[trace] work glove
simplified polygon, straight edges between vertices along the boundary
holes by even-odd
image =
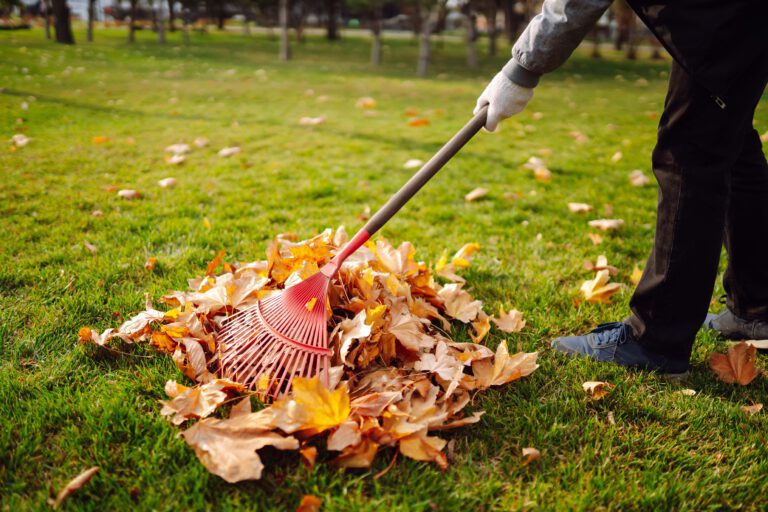
[[[477,113],[484,105],[489,105],[485,127],[489,131],[495,131],[499,122],[523,110],[533,96],[533,89],[520,86],[513,82],[504,73],[498,72],[477,100],[473,115]]]

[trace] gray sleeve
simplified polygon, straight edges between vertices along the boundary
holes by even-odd
[[[613,0],[545,0],[541,12],[532,19],[512,49],[512,58],[501,71],[511,80],[524,87],[535,87],[538,83],[540,76],[557,68],[563,64],[610,5]]]

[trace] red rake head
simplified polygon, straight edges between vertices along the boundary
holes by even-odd
[[[326,379],[332,351],[328,349],[326,308],[327,294],[331,273],[321,271],[304,281],[260,300],[255,305],[236,314],[226,320],[219,334],[219,341],[222,376],[240,383],[264,396],[276,397],[290,389],[292,381],[296,376],[311,377],[325,370]]]

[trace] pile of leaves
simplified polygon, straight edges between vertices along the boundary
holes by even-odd
[[[473,392],[505,384],[528,375],[537,368],[537,352],[510,355],[505,340],[493,351],[482,343],[494,322],[501,332],[519,332],[525,325],[521,312],[500,310],[498,319],[484,313],[482,302],[471,297],[459,272],[468,266],[479,245],[467,244],[449,259],[446,251],[433,268],[416,260],[413,244],[404,241],[397,249],[383,239],[367,243],[345,262],[331,284],[327,306],[330,346],[334,352],[333,365],[324,376],[294,379],[292,391],[253,413],[251,391],[218,376],[217,332],[226,318],[271,293],[296,284],[317,272],[348,240],[343,227],[297,243],[292,235],[279,235],[268,247],[266,260],[240,264],[226,263],[222,251],[209,263],[204,276],[189,279],[189,291],[173,291],[159,300],[169,308],[165,312],[154,308],[148,298],[146,309],[118,327],[99,333],[85,326],[79,331],[80,341],[103,346],[117,339],[130,343],[145,342],[168,354],[195,385],[189,387],[170,379],[164,387],[170,400],[164,401],[161,413],[177,425],[197,420],[181,434],[208,470],[230,482],[261,478],[263,465],[257,451],[267,446],[283,450],[299,450],[304,463],[313,467],[320,447],[337,454],[331,462],[340,467],[368,468],[382,447],[391,447],[404,456],[447,467],[446,441],[433,433],[479,422],[482,412],[464,413]],[[451,330],[465,323],[473,342],[456,342],[451,337]]]

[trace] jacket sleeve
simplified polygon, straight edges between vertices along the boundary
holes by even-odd
[[[535,87],[538,83],[540,76],[557,68],[563,64],[610,5],[613,0],[545,0],[542,6],[542,11],[532,19],[513,47],[511,60],[501,70],[510,80],[523,87]]]

